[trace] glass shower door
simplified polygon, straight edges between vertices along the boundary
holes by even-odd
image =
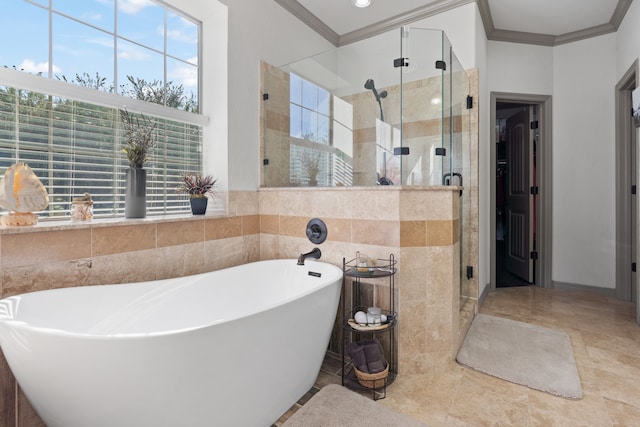
[[[447,72],[448,88],[450,92],[449,103],[449,123],[447,135],[449,146],[448,168],[444,175],[445,185],[456,185],[462,187],[459,198],[459,227],[460,269],[460,307],[463,308],[466,301],[472,294],[472,286],[474,282],[471,277],[473,272],[468,270],[468,266],[473,266],[470,234],[471,230],[471,221],[472,193],[470,189],[471,183],[475,180],[470,176],[471,170],[470,156],[471,150],[470,113],[473,101],[470,97],[470,85],[469,76],[458,60],[448,41],[446,41],[448,62],[450,66]]]
[[[398,67],[401,82],[402,146],[404,153],[402,157],[402,185],[442,185],[443,164],[447,162],[446,156],[442,156],[444,122],[443,109],[447,94],[443,91],[443,70],[436,68],[443,58],[443,31],[412,27],[403,27],[400,32],[401,42],[401,58],[404,62],[403,66]]]

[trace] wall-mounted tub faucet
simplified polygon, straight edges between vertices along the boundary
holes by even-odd
[[[314,249],[307,253],[301,254],[298,258],[297,265],[304,265],[305,260],[308,258],[320,259],[321,255],[321,252],[319,248],[314,248]]]

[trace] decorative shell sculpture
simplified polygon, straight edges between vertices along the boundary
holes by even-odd
[[[36,211],[40,211],[45,209],[49,203],[49,198],[45,188],[29,166],[23,162],[19,162],[7,169],[2,179],[0,179],[0,207],[12,211],[8,214],[4,215],[0,218],[0,224],[5,226],[28,225],[35,225],[39,217],[31,212]]]

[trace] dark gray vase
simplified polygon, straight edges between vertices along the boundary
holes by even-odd
[[[146,170],[142,168],[128,168],[126,172],[125,212],[125,218],[146,218]]]
[[[206,212],[208,202],[208,198],[207,197],[203,197],[201,198],[192,198],[191,197],[190,202],[192,213],[194,215],[204,215]]]

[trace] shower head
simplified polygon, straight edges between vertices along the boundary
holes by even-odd
[[[372,79],[367,79],[364,85],[365,89],[371,90],[373,93],[377,101],[380,101],[380,98],[384,98],[388,95],[386,89],[379,93],[378,92],[375,87],[374,80]]]
[[[367,79],[364,85],[364,88],[372,91],[375,97],[375,98],[379,105],[380,111],[380,120],[384,122],[384,117],[382,107],[381,98],[385,98],[388,94],[386,90],[384,90],[379,93],[377,92],[373,79]]]

